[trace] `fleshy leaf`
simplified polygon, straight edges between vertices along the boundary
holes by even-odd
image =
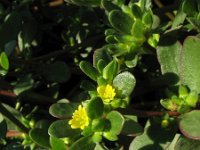
[[[111,134],[115,134],[116,135],[120,134],[120,133],[122,129],[124,124],[124,120],[125,120],[124,118],[119,112],[115,111],[111,111],[107,116],[106,118],[110,121],[111,125],[111,127],[109,131]]]
[[[115,77],[118,71],[118,64],[116,60],[115,59],[109,63],[103,70],[103,77],[107,80],[111,82],[113,79],[113,77]]]
[[[188,86],[191,91],[195,91],[198,93],[200,93],[200,80],[199,76],[200,72],[200,53],[199,48],[200,50],[200,39],[196,37],[190,36],[185,39],[183,46],[182,56],[183,56],[182,60],[181,71],[180,77],[182,80],[183,84]]]
[[[103,114],[104,106],[103,102],[102,101],[99,97],[96,97],[91,100],[90,101],[87,105],[87,110],[86,108],[88,116],[88,117],[92,119],[98,118],[99,117]]]
[[[91,137],[83,137],[81,138],[72,144],[72,146],[68,149],[71,150],[94,150],[96,144],[93,142]]]
[[[115,77],[113,81],[113,85],[116,89],[117,90],[117,94],[120,94],[124,96],[129,96],[132,92],[134,89],[136,82],[135,77],[130,73],[126,71],[127,72],[123,72],[119,74]]]
[[[62,118],[62,119],[71,117],[73,113],[76,109],[78,105],[77,103],[58,103],[51,105],[51,107],[49,109],[49,113],[53,116],[58,118]]]
[[[126,14],[119,10],[114,10],[110,12],[109,15],[109,20],[112,26],[117,30],[121,32],[126,34],[130,34],[131,33],[131,29],[133,25],[133,21],[131,17],[130,17]]]
[[[200,137],[200,132],[199,128],[200,124],[200,111],[198,110],[194,110],[190,112],[180,116],[180,120],[179,125],[180,130],[183,134],[184,135],[189,138],[192,139],[196,139],[196,140],[198,139],[199,141]]]
[[[49,138],[50,138],[46,129],[34,128],[35,129],[32,129],[29,131],[29,135],[32,140],[39,145],[46,148],[50,148]]]
[[[48,130],[49,135],[57,138],[61,138],[75,136],[75,135],[80,133],[80,131],[76,129],[73,129],[69,126],[68,121],[69,120],[60,120],[53,122],[50,126]]]
[[[0,64],[3,69],[8,70],[9,68],[9,61],[7,56],[5,52],[2,52],[0,55]]]
[[[177,150],[196,150],[200,149],[200,141],[199,140],[195,140],[189,139],[183,136],[180,136],[176,144],[174,149]]]
[[[99,75],[98,71],[88,62],[86,61],[81,61],[79,67],[80,65],[80,69],[89,77],[93,80],[96,81]]]
[[[64,141],[62,140],[51,136],[50,138],[50,142],[52,150],[66,150],[67,147],[66,146],[64,143]]]

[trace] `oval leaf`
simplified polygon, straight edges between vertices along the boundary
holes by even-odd
[[[200,149],[200,141],[198,140],[194,140],[186,138],[183,136],[179,137],[179,138],[175,146],[175,150],[196,150]]]
[[[123,116],[118,112],[117,111],[113,111],[109,113],[106,118],[110,121],[111,125],[111,127],[109,131],[109,133],[116,135],[120,134],[120,133],[122,129],[124,124],[124,120],[125,120]]]
[[[200,132],[199,128],[200,124],[200,112],[199,110],[196,110],[192,111],[183,115],[181,115],[181,119],[179,123],[179,127],[181,132],[187,137],[193,139],[198,139],[199,141],[200,137]]]
[[[69,126],[68,121],[69,120],[60,120],[53,122],[50,126],[48,130],[49,135],[57,138],[61,138],[75,136],[75,135],[80,133],[80,131],[79,130],[73,129]]]
[[[67,148],[63,140],[53,137],[50,137],[50,142],[52,150],[66,150]]]
[[[79,67],[80,65],[80,69],[89,77],[93,80],[96,81],[99,75],[98,71],[88,62],[86,61],[81,61]]]
[[[48,133],[46,129],[34,128],[35,129],[31,129],[29,133],[30,138],[36,143],[41,146],[46,148],[50,148],[49,137]]]
[[[186,38],[185,42],[184,40],[182,55],[183,55],[181,67],[182,72],[181,73],[181,77],[183,84],[188,86],[190,89],[195,91],[198,93],[200,93],[200,80],[199,76],[200,72],[200,53],[199,48],[200,50],[200,39],[195,37],[189,36],[191,37]]]
[[[76,103],[58,103],[51,105],[51,107],[49,109],[49,113],[53,116],[57,118],[62,118],[62,119],[71,117],[74,112],[78,106],[78,104]]]
[[[110,12],[109,15],[109,20],[112,26],[117,30],[123,33],[127,34],[131,34],[131,29],[133,25],[133,21],[131,17],[130,17],[126,14],[119,10],[114,10]]]
[[[0,55],[0,64],[3,69],[8,70],[9,68],[9,61],[7,56],[5,52],[2,52]]]
[[[97,97],[93,99],[88,103],[87,108],[87,113],[89,117],[89,118],[94,119],[99,117],[103,114],[104,106],[104,105],[101,99]]]
[[[91,137],[83,137],[81,138],[72,144],[72,146],[68,149],[71,150],[94,150],[96,144],[94,143],[93,142]]]
[[[119,74],[114,78],[113,82],[113,86],[117,89],[118,92],[116,93],[119,93],[124,96],[129,96],[132,92],[134,89],[136,82],[135,78],[131,73],[127,72],[123,72]]]

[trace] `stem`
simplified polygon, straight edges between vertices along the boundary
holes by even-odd
[[[18,97],[17,96],[15,93],[3,90],[0,90],[0,95],[9,97],[14,98]]]
[[[6,117],[12,122],[25,133],[27,133],[28,135],[29,129],[25,127],[22,123],[11,114],[0,102],[0,111],[2,114],[3,115]]]
[[[6,136],[7,138],[18,137],[22,136],[24,133],[17,131],[13,130],[9,130],[8,132],[7,130]]]
[[[122,112],[122,114],[127,115],[135,115],[139,117],[146,117],[161,116],[163,115],[167,112],[165,111],[166,112],[162,111],[156,111],[140,110],[134,109],[129,108],[125,110],[121,109],[120,108],[120,112]],[[168,115],[174,117],[181,115],[178,113],[179,112],[167,111]]]

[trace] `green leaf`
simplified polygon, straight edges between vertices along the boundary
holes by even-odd
[[[52,64],[48,64],[44,65],[41,69],[43,69],[38,71],[41,71],[43,76],[48,80],[54,82],[61,82],[59,83],[67,82],[69,80],[71,73],[69,68],[67,64],[63,62],[59,61],[57,61]]]
[[[136,82],[135,77],[130,73],[126,71],[127,72],[123,72],[119,74],[115,77],[113,81],[113,85],[116,89],[117,90],[117,94],[119,94],[125,96],[129,96],[131,94],[134,89]]]
[[[175,73],[173,74],[179,75],[181,55],[180,54],[182,47],[179,41],[175,42],[174,42],[169,39],[171,39],[169,36],[168,38],[162,39],[161,40],[161,41],[157,47],[157,54],[158,58],[161,68],[162,74],[171,73]]]
[[[0,57],[0,64],[3,69],[8,70],[9,68],[9,61],[7,56],[5,52],[1,52]]]
[[[50,126],[48,130],[49,135],[57,138],[61,138],[74,136],[81,133],[80,132],[78,129],[73,129],[69,126],[68,121],[69,120],[59,120],[54,122],[53,122]]]
[[[116,75],[118,72],[119,67],[118,69],[118,63],[115,59],[111,61],[103,70],[103,78],[109,81],[110,82],[112,82],[113,79]]]
[[[189,139],[183,136],[180,136],[175,146],[175,150],[196,150],[200,149],[200,141],[199,140],[195,140]]]
[[[152,27],[153,23],[153,17],[151,12],[149,11],[143,15],[142,20],[145,25],[150,28]]]
[[[179,93],[178,91],[179,95],[180,98],[184,98],[188,96],[188,90],[186,86],[180,85],[179,88]]]
[[[120,134],[124,124],[125,119],[124,118],[119,112],[115,111],[111,111],[106,117],[110,122],[111,123],[111,127],[109,131],[109,134],[117,135]]]
[[[103,136],[110,141],[117,141],[118,140],[118,136],[115,134],[111,132],[105,132],[104,131]]]
[[[176,15],[174,21],[173,19],[172,29],[175,29],[180,25],[184,23],[186,16],[186,15],[179,7],[179,9]]]
[[[199,97],[197,93],[193,91],[192,92],[191,91],[185,100],[186,103],[191,107],[196,107],[198,100]]]
[[[119,10],[114,10],[110,12],[109,15],[109,20],[112,26],[117,30],[123,33],[127,34],[131,34],[131,29],[133,25],[133,21],[131,17],[130,17],[126,14]]]
[[[187,85],[191,91],[195,91],[198,93],[200,93],[200,80],[199,76],[200,72],[200,53],[199,48],[200,50],[200,39],[192,36],[190,36],[186,38],[183,45],[182,58],[183,56],[182,61],[181,67],[182,73],[181,71],[180,78],[182,79],[182,83],[185,85]]]
[[[109,54],[107,49],[105,48],[102,48],[95,50],[93,57],[93,63],[94,67],[98,69],[97,63],[98,64],[100,60],[103,60],[106,64],[110,62],[112,58],[111,57]]]
[[[92,130],[96,132],[100,132],[104,130],[105,127],[107,122],[106,121],[105,119],[94,119],[92,122]]]
[[[88,62],[86,61],[81,61],[79,65],[81,70],[89,77],[93,80],[96,81],[99,75],[98,71]]]
[[[1,130],[0,135],[0,139],[2,139],[6,137],[7,130],[7,126],[6,122],[3,117],[1,113],[0,114],[0,132]]]
[[[101,59],[100,59],[97,64],[97,68],[100,73],[103,73],[103,70],[106,66],[107,65],[105,61]]]
[[[33,129],[32,129],[29,131],[29,135],[32,140],[37,144],[41,146],[46,148],[50,148],[49,138],[50,138],[46,129],[35,128]]]
[[[144,42],[146,38],[145,39],[144,33],[145,35],[145,29],[144,25],[141,20],[140,21],[139,19],[135,21],[132,27],[131,32],[136,40],[137,40],[137,42],[141,44],[142,43]]]
[[[198,110],[194,110],[190,112],[180,116],[180,120],[179,125],[180,130],[183,134],[184,135],[189,138],[192,139],[194,139],[199,140],[200,138],[200,132],[199,128],[200,124],[200,111]]]
[[[142,12],[139,6],[135,4],[134,3],[131,7],[132,12],[133,14],[136,18],[140,18],[140,20],[142,16]]]
[[[98,143],[96,142],[101,142],[102,140],[102,133],[100,132],[95,132],[92,137],[93,142]]]
[[[99,97],[96,97],[89,101],[88,105],[87,103],[87,107],[86,109],[88,117],[91,119],[99,118],[103,113],[104,107],[104,105],[102,101]]]
[[[49,109],[49,113],[53,116],[57,118],[62,118],[62,119],[71,117],[74,112],[78,106],[78,103],[58,103],[51,105],[51,107]]]
[[[71,150],[94,150],[96,144],[94,143],[93,142],[91,137],[83,137],[81,138],[72,144],[72,146],[68,149]]]
[[[147,124],[145,128],[145,132],[141,135],[136,137],[131,143],[129,149],[130,150],[138,150],[142,149],[153,150],[162,150],[166,148],[168,144],[169,141],[170,143],[173,139],[177,131],[176,127],[171,128],[166,130],[160,126],[162,125],[155,123],[152,119],[151,122],[147,122]]]
[[[182,11],[188,15],[190,16],[194,16],[197,12],[197,6],[196,8],[197,3],[196,5],[196,0],[184,0],[182,6]]]
[[[50,137],[50,142],[52,150],[66,150],[67,147],[66,146],[63,140],[53,137]]]
[[[122,131],[122,135],[123,134],[130,136],[137,136],[142,134],[144,130],[142,126],[140,124],[133,120],[129,119],[127,119],[124,124]]]
[[[102,0],[101,5],[102,3],[103,8],[110,12],[110,11],[115,10],[120,10],[120,7],[119,7],[111,2],[111,1],[106,0]]]

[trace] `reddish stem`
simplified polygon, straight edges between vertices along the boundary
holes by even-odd
[[[13,130],[9,130],[8,132],[7,130],[6,136],[7,138],[16,137],[22,136],[23,133],[18,131]]]
[[[152,111],[138,110],[133,109],[131,114],[141,117],[149,117],[156,116],[160,116],[164,115],[165,112],[161,111]],[[167,112],[169,116],[175,116],[173,117],[178,116],[180,115],[178,112],[168,111]]]
[[[9,91],[4,90],[0,90],[0,95],[7,96],[7,97],[16,98],[18,96],[14,93]]]

